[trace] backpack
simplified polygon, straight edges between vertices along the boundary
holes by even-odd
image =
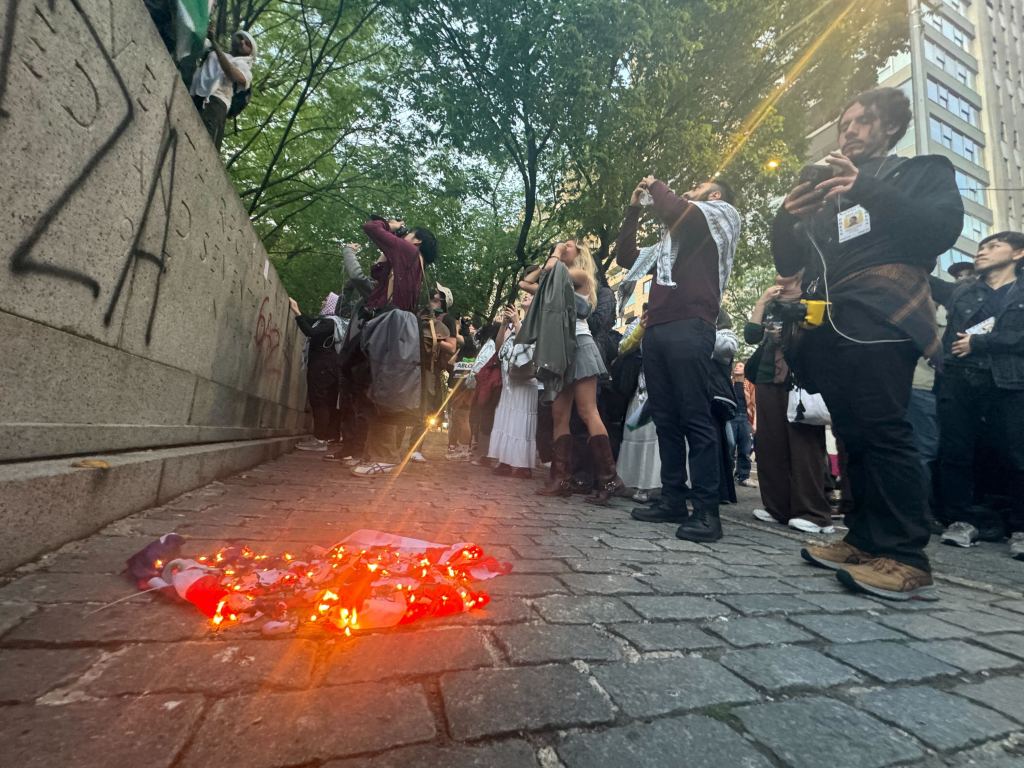
[[[227,118],[233,118],[239,115],[250,103],[252,96],[252,91],[251,87],[239,91],[236,84],[233,94],[231,104],[227,113]]]

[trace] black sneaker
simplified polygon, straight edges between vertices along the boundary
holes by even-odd
[[[681,524],[690,518],[684,501],[681,505],[671,505],[662,497],[651,505],[632,508],[631,517],[636,520],[644,522]]]

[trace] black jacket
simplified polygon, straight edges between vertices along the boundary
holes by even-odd
[[[975,315],[984,303],[987,293],[986,288],[980,278],[973,277],[957,285],[949,302],[948,323],[943,339],[944,363],[947,373],[954,374],[957,368],[978,368],[979,357],[989,361],[994,383],[1001,389],[1024,390],[1024,287],[1019,280],[1011,286],[1002,311],[996,314],[994,328],[990,333],[971,335],[971,354],[965,358],[953,357],[951,350],[952,344],[957,338],[957,333],[965,331],[971,325]]]
[[[963,203],[956,185],[953,166],[947,158],[935,154],[906,159],[892,156],[867,161],[859,167],[859,175],[850,193],[841,197],[842,210],[860,203],[871,216],[871,231],[841,244],[838,240],[839,201],[835,201],[804,223],[781,208],[773,222],[772,249],[776,267],[781,275],[790,276],[805,268],[805,284],[821,272],[820,257],[807,236],[805,227],[813,234],[825,257],[830,285],[863,268],[882,264],[899,263],[922,267],[927,273],[934,269],[937,257],[955,243],[963,227]]]

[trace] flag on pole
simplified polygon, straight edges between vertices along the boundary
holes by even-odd
[[[202,53],[212,10],[215,0],[174,0],[175,59],[179,61],[191,57],[196,57]]]

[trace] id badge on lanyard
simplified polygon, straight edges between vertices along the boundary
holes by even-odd
[[[837,214],[838,230],[838,242],[843,243],[871,232],[871,224],[870,215],[864,207],[859,204],[841,211]]]

